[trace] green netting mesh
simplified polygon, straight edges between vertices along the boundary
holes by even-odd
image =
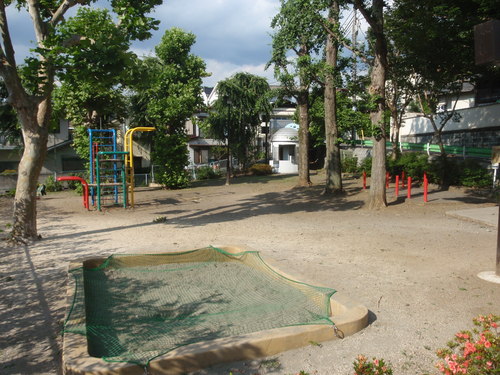
[[[145,367],[151,359],[187,344],[293,325],[322,324],[334,325],[330,318],[330,298],[336,291],[332,289],[317,287],[291,280],[273,271],[261,258],[258,252],[244,252],[232,254],[220,249],[210,247],[187,252],[146,255],[115,255],[110,257],[100,266],[93,268],[81,267],[70,271],[75,278],[75,296],[64,328],[66,332],[80,333],[87,336],[89,354],[107,361],[136,363]]]

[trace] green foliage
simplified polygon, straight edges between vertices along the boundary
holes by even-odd
[[[366,158],[362,160],[359,166],[359,171],[362,172],[366,172],[367,177],[368,176],[371,176],[372,162],[372,157],[366,157]]]
[[[9,190],[4,194],[9,197],[14,197],[16,193],[16,189],[11,189]]]
[[[396,160],[388,159],[386,166],[387,170],[392,176],[399,175],[404,171],[406,176],[411,177],[414,181],[418,180],[422,180],[424,172],[429,172],[431,168],[427,155],[423,153],[410,152],[408,153],[404,153]]]
[[[462,89],[462,82],[475,82],[477,78],[494,74],[495,68],[475,65],[473,26],[499,15],[498,6],[493,6],[493,2],[478,0],[422,0],[418,1],[408,0],[395,0],[387,17],[386,32],[391,42],[390,49],[397,52],[397,58],[391,60],[391,80],[408,87],[410,92],[418,94],[419,111],[431,120],[437,142],[441,144],[441,133],[449,120],[456,119],[454,105],[437,115],[437,103],[445,92],[450,100],[455,103]]]
[[[479,188],[487,188],[492,186],[492,179],[491,172],[474,159],[467,159],[463,160],[447,157],[440,157],[431,163],[428,174],[429,178],[429,181],[444,186],[448,186],[452,185]]]
[[[492,177],[490,172],[476,161],[471,159],[466,159],[461,168],[462,173],[461,174],[460,185],[467,187],[486,188],[492,186]]]
[[[22,144],[22,136],[17,116],[15,112],[10,103],[7,102],[8,94],[7,89],[3,80],[4,79],[0,79],[0,135],[6,138],[10,143],[19,145]]]
[[[155,170],[155,181],[170,189],[178,189],[187,187],[190,181],[188,172],[185,167],[188,165],[187,136],[184,134],[176,134],[170,135],[163,133],[155,134],[155,147],[153,151],[152,156],[155,165],[159,165]]]
[[[365,356],[359,355],[353,364],[354,372],[355,375],[392,375],[393,373],[391,366],[385,363],[386,362],[382,359],[373,358],[372,361],[368,360]]]
[[[108,11],[104,9],[81,8],[74,17],[69,18],[58,30],[56,37],[62,53],[60,63],[62,67],[58,75],[63,84],[54,90],[54,114],[57,119],[64,118],[68,119],[75,125],[85,125],[92,128],[101,127],[108,127],[111,117],[120,119],[124,117],[126,113],[125,99],[123,93],[125,87],[131,83],[135,57],[129,50],[130,43],[121,29],[115,25]],[[78,41],[71,42],[75,35],[80,36]]]
[[[430,162],[426,153],[411,152],[404,153],[396,160],[387,160],[387,170],[392,176],[399,175],[404,171],[406,176],[411,177],[415,181],[422,181],[424,172],[426,173],[430,183],[435,183],[444,186],[460,186],[480,188],[485,188],[490,187],[492,183],[492,179],[490,171],[484,167],[477,161],[473,159],[468,159],[464,160],[455,158],[445,157],[440,157]]]
[[[196,169],[196,179],[199,180],[203,180],[220,178],[222,175],[220,171],[218,170],[214,170],[212,167],[208,166],[203,166]]]
[[[73,141],[72,146],[79,157],[84,160],[88,163],[90,159],[89,150],[89,135],[86,127],[82,125],[74,126],[73,135]]]
[[[271,110],[269,102],[270,89],[266,79],[247,73],[238,73],[233,76],[220,82],[217,87],[218,93],[218,98],[214,104],[208,120],[205,125],[205,130],[210,137],[224,142],[228,141],[231,152],[245,167],[250,161],[255,159],[252,146],[261,122],[259,115],[268,115]]]
[[[344,154],[341,159],[341,168],[342,172],[347,173],[354,173],[358,172],[359,168],[358,167],[358,158],[352,155]]]
[[[132,126],[152,126],[156,128],[153,137],[153,149],[152,156],[154,164],[160,166],[155,177],[158,182],[169,188],[175,189],[186,187],[189,182],[188,174],[185,168],[188,164],[187,143],[187,138],[185,130],[185,121],[202,106],[201,90],[202,78],[208,75],[205,70],[205,62],[200,58],[190,53],[191,48],[195,41],[194,34],[185,32],[177,27],[166,31],[160,43],[156,48],[157,57],[149,58],[139,62],[138,73],[141,78],[135,86],[135,93],[131,99],[132,117]]]
[[[61,183],[55,180],[54,176],[50,175],[45,179],[44,184],[46,187],[46,191],[49,192],[54,192],[63,190],[63,187]]]
[[[441,360],[436,365],[441,374],[446,374],[493,375],[498,374],[500,369],[500,333],[499,328],[500,316],[491,314],[486,316],[481,315],[473,319],[475,327],[471,332],[466,330],[456,333],[454,339],[448,343],[447,348],[437,350],[437,355]]]
[[[249,169],[249,170],[251,174],[260,176],[264,175],[268,175],[272,174],[272,168],[269,164],[257,163],[258,164],[253,164]]]

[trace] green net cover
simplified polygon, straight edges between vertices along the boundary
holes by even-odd
[[[297,282],[277,273],[262,260],[258,252],[248,251],[235,254],[212,247],[180,253],[169,253],[149,255],[112,255],[96,268],[82,267],[70,270],[75,279],[75,290],[73,302],[65,324],[64,331],[86,335],[89,355],[113,362],[127,362],[145,366],[153,359],[178,347],[194,343],[288,326],[317,324],[334,325],[330,318],[330,298],[336,290]]]

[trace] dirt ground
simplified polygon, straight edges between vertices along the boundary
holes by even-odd
[[[395,375],[437,373],[435,350],[445,345],[457,331],[471,327],[473,317],[479,314],[500,313],[500,285],[478,279],[477,273],[494,269],[497,237],[496,228],[448,216],[445,212],[494,205],[491,201],[462,189],[452,189],[446,193],[431,189],[428,203],[423,202],[421,190],[415,189],[412,199],[396,198],[391,187],[388,191],[389,207],[378,211],[367,210],[366,205],[369,194],[356,179],[345,179],[346,196],[328,197],[321,195],[323,175],[314,175],[312,188],[295,189],[296,177],[236,178],[232,186],[224,186],[222,181],[204,183],[192,188],[176,191],[141,189],[135,195],[136,207],[132,209],[113,208],[102,211],[84,211],[80,197],[69,191],[50,193],[38,201],[39,232],[44,238],[31,246],[10,248],[0,241],[0,374],[61,374],[61,328],[64,321],[68,263],[91,256],[106,256],[116,253],[167,252],[199,248],[209,245],[245,245],[261,251],[263,258],[272,257],[280,269],[302,280],[329,286],[361,302],[370,310],[370,325],[351,337],[286,352],[266,359],[221,365],[196,373],[205,375],[228,374],[296,374],[302,370],[312,375],[352,374],[352,363],[358,354],[384,358],[392,364]],[[12,199],[0,197],[0,228],[6,233],[11,217]],[[160,217],[166,217],[166,222],[153,222]]]

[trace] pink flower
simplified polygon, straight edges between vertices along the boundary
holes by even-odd
[[[484,345],[486,348],[490,348],[491,346],[491,342],[490,342],[486,340],[484,343]]]
[[[476,349],[475,345],[470,342],[466,342],[465,344],[464,353],[464,357],[466,357],[470,354],[476,352],[477,349]]]
[[[375,365],[375,366],[379,366],[379,360],[378,359],[374,359],[374,361],[373,361]]]
[[[493,362],[492,361],[488,361],[486,362],[488,369],[491,369],[493,366]]]

